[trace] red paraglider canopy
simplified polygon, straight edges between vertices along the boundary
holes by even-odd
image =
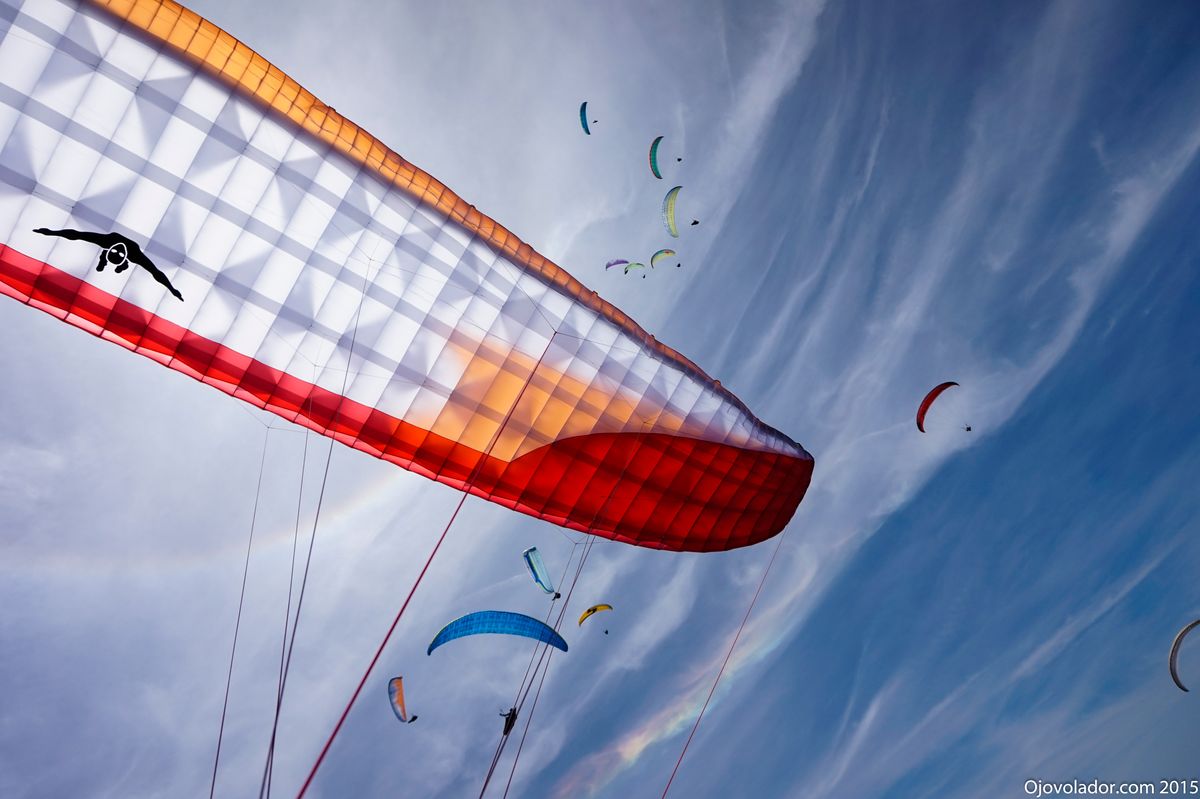
[[[916,424],[919,430],[923,433],[925,432],[924,425],[925,417],[928,410],[936,399],[946,390],[959,385],[957,382],[948,381],[938,385],[928,392],[920,404],[919,408],[916,415]]]

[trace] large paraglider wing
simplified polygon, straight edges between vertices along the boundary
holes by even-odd
[[[585,100],[580,107],[580,122],[585,134],[590,135],[590,129],[587,117],[587,103]]]
[[[665,228],[671,236],[678,238],[679,234],[677,228],[675,212],[677,197],[683,186],[676,186],[669,190],[664,197],[662,209],[662,217]]]
[[[1178,656],[1181,644],[1190,631],[1200,625],[1200,619],[1199,619],[1188,624],[1181,629],[1176,636],[1172,644],[1169,657],[1169,668],[1172,679],[1178,687],[1185,692],[1190,691],[1183,683],[1178,674]]]
[[[925,432],[924,426],[925,418],[927,412],[934,402],[943,392],[952,387],[960,385],[952,381],[948,381],[940,384],[929,391],[921,402],[916,415],[916,424],[919,431],[923,433]]]
[[[555,593],[552,580],[546,568],[544,561],[536,547],[531,547],[523,552],[523,558],[535,583],[547,594]]]
[[[253,51],[199,16],[166,0],[52,3],[27,1],[0,22],[0,79],[9,98],[0,105],[0,292],[282,417],[448,485],[570,529],[653,548],[704,551],[749,545],[776,534],[791,517],[809,483],[813,460],[800,445],[756,419],[735,396],[499,224],[319,100]],[[185,299],[180,302],[144,268],[97,271],[98,245],[35,232],[35,228],[117,235],[138,245]]]
[[[390,703],[394,713],[400,721],[407,723],[410,721],[405,705],[404,698],[402,677],[396,677],[389,681],[388,687]]]
[[[434,650],[448,642],[463,637],[484,634],[512,635],[529,638],[548,644],[564,652],[568,651],[567,643],[557,632],[543,622],[525,615],[504,611],[479,611],[459,618],[446,625],[435,637],[427,649],[427,654],[431,654]]]
[[[579,618],[578,625],[581,625],[587,619],[598,612],[605,611],[610,611],[614,609],[611,605],[602,603],[591,607],[584,611]]]

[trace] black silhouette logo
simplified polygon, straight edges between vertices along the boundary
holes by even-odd
[[[96,269],[103,272],[107,265],[113,265],[115,273],[120,273],[129,268],[130,263],[140,266],[148,272],[156,281],[164,286],[178,299],[183,301],[183,297],[166,276],[145,254],[137,243],[115,232],[105,233],[82,232],[68,229],[60,230],[52,230],[45,228],[37,228],[33,232],[44,235],[61,237],[71,240],[82,240],[96,245],[102,248]]]

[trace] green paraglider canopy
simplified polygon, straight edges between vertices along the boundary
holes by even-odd
[[[675,257],[677,253],[671,249],[661,249],[652,255],[651,262],[651,266],[654,267],[660,262],[665,259]]]
[[[675,212],[677,197],[683,186],[676,186],[667,192],[663,200],[662,215],[664,225],[671,236],[678,238],[679,235],[676,223]]]

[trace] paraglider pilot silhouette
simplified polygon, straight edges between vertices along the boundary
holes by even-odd
[[[504,725],[502,735],[507,736],[511,731],[515,725],[518,711],[516,707],[512,707],[506,712],[501,712],[500,714],[504,719]]]
[[[105,233],[97,233],[78,231],[68,229],[52,230],[45,228],[37,228],[33,232],[43,235],[62,237],[71,240],[83,240],[103,248],[97,264],[96,271],[103,271],[107,265],[112,265],[116,274],[127,270],[131,262],[146,270],[156,281],[164,286],[178,299],[183,301],[182,295],[171,283],[167,277],[145,254],[137,243],[115,232]]]

